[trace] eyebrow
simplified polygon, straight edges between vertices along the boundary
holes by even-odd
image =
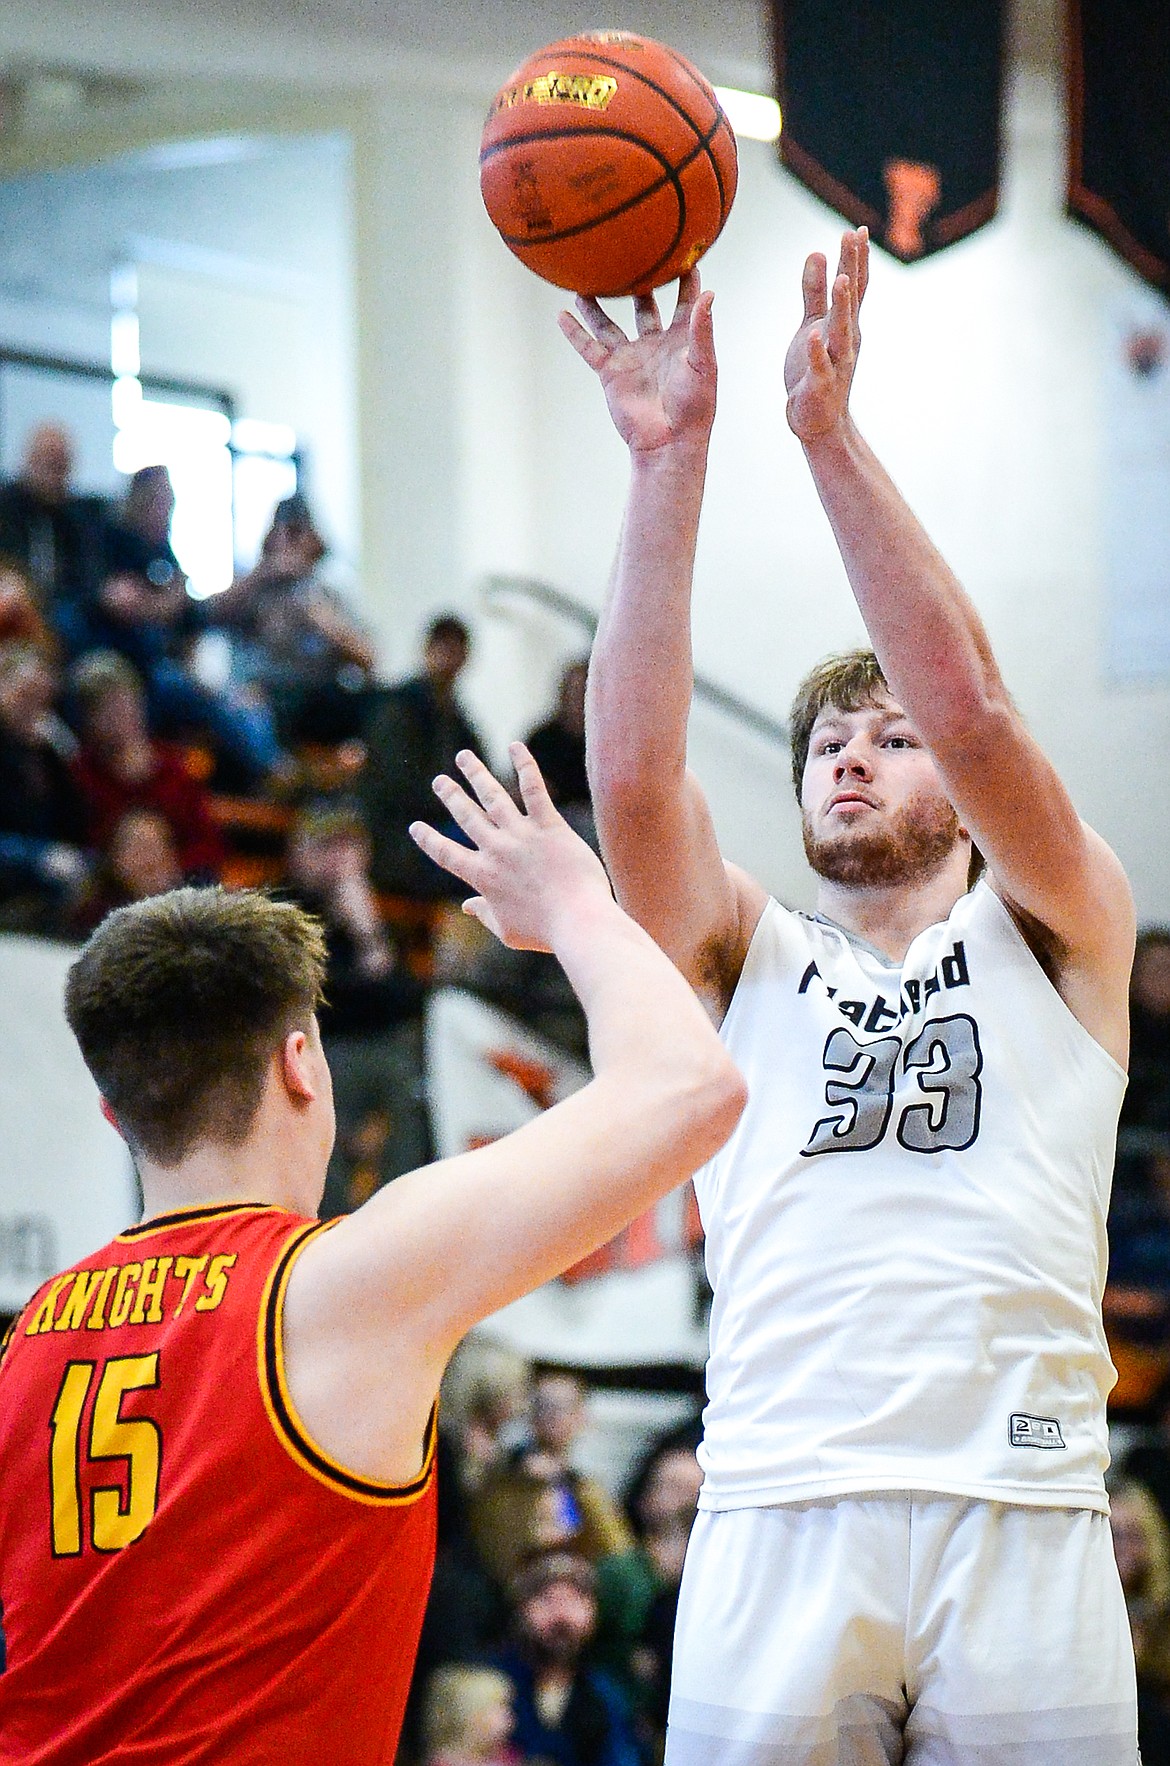
[[[910,723],[909,715],[901,708],[894,709],[885,707],[867,705],[856,708],[852,711],[837,710],[830,714],[821,713],[814,723],[810,736],[810,740],[827,730],[838,729],[842,727],[846,719],[861,711],[876,712],[879,727],[902,721]]]

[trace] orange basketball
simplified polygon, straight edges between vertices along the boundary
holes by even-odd
[[[568,38],[538,51],[516,71],[494,99],[484,129],[480,151],[481,189],[488,214],[511,251],[542,278],[577,293],[606,296],[648,292],[685,274],[711,246],[724,225],[736,191],[737,157],[734,135],[710,85],[687,60],[662,44],[625,32],[601,31]]]

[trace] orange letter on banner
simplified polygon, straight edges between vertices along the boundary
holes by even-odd
[[[924,247],[923,225],[941,199],[941,178],[936,166],[896,159],[887,162],[884,168],[884,178],[889,199],[889,214],[885,242],[892,252],[905,259],[920,255]]]

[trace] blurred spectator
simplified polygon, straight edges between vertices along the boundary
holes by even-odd
[[[496,1660],[513,1685],[515,1716],[514,1742],[523,1756],[556,1766],[640,1766],[641,1758],[624,1700],[614,1681],[602,1670],[589,1665],[586,1656],[597,1618],[593,1568],[581,1555],[558,1551],[535,1559],[518,1572],[511,1589],[514,1616],[511,1643]]]
[[[1130,1078],[1121,1113],[1122,1128],[1151,1127],[1170,1128],[1170,928],[1157,926],[1145,928],[1138,936],[1130,989],[1131,1023]]]
[[[451,1664],[436,1669],[427,1682],[423,1710],[424,1766],[516,1766],[522,1757],[508,1744],[514,1723],[512,1682],[502,1673],[487,1667]]]
[[[13,562],[0,558],[0,645],[15,642],[30,644],[48,658],[56,658],[58,647],[56,639],[41,611],[39,601],[31,577],[25,569]]]
[[[1156,1395],[1152,1407],[1155,1420],[1140,1429],[1119,1454],[1115,1468],[1118,1477],[1135,1480],[1144,1486],[1156,1502],[1166,1524],[1170,1528],[1170,1380],[1166,1380]]]
[[[57,423],[39,423],[27,437],[23,464],[18,478],[0,486],[0,555],[18,564],[27,572],[35,588],[41,613],[53,620],[59,605],[91,593],[98,580],[105,523],[103,502],[97,497],[76,495],[72,489],[74,446],[68,431]]]
[[[431,1156],[423,1070],[422,988],[400,965],[380,917],[369,875],[369,842],[359,816],[351,808],[329,806],[303,813],[293,831],[288,854],[287,892],[323,921],[328,949],[325,1004],[318,1018],[332,1073],[338,1132],[322,1205],[323,1218],[356,1207],[387,1180],[426,1162]]]
[[[188,601],[186,577],[171,544],[170,533],[175,506],[175,494],[166,465],[156,464],[140,468],[130,478],[117,520],[112,526],[108,544],[122,554],[121,561],[126,567],[141,572],[159,593],[171,595],[177,614],[186,614]]]
[[[452,614],[434,619],[426,634],[422,673],[384,692],[366,730],[368,761],[361,781],[362,809],[373,842],[373,876],[380,889],[425,900],[463,897],[467,890],[423,855],[406,833],[410,822],[424,818],[459,840],[464,838],[454,824],[445,821],[430,786],[440,771],[458,777],[454,756],[464,747],[483,753],[481,740],[459,703],[455,688],[469,656],[470,635],[464,622]]]
[[[1110,1485],[1110,1520],[1117,1563],[1133,1636],[1138,1682],[1139,1738],[1143,1766],[1170,1766],[1170,1528],[1149,1491],[1137,1480],[1123,1477]]]
[[[519,1433],[531,1401],[531,1366],[523,1357],[501,1344],[472,1335],[461,1345],[444,1376],[441,1424],[457,1438],[460,1485],[467,1494],[479,1488],[488,1472],[504,1459]]]
[[[87,872],[84,807],[71,774],[70,759],[76,743],[54,710],[57,681],[52,664],[30,643],[10,643],[0,648],[0,899],[6,926],[52,932]]]
[[[87,808],[89,844],[105,848],[114,828],[130,809],[152,809],[162,816],[170,829],[180,870],[187,881],[206,882],[218,877],[225,855],[223,842],[211,819],[206,788],[192,776],[179,750],[151,740],[147,730],[145,702],[140,679],[131,664],[115,652],[91,652],[73,668],[71,683],[80,723],[81,746],[74,762],[74,776]]]
[[[137,617],[150,628],[157,652],[181,660],[184,644],[206,625],[202,604],[190,596],[186,577],[170,542],[170,528],[176,502],[167,466],[158,464],[141,468],[132,475],[119,508],[107,528],[104,550],[105,565],[103,575],[107,585],[114,579],[129,579],[137,589]],[[112,596],[107,586],[102,595],[108,611]],[[120,593],[129,606],[129,590],[121,590],[113,597],[115,604]]]
[[[187,599],[183,582],[156,586],[145,573],[141,560],[128,566],[115,541],[110,551],[114,567],[104,576],[93,598],[78,606],[65,632],[70,651],[75,657],[94,649],[116,651],[134,666],[144,683],[149,723],[153,733],[166,737],[195,737],[210,740],[225,771],[222,785],[247,791],[263,783],[284,760],[266,706],[204,685],[174,652],[185,616],[179,604]]]
[[[96,868],[74,912],[73,927],[78,934],[87,935],[114,909],[179,887],[184,880],[170,827],[162,814],[150,808],[136,808],[125,813],[113,827]]]
[[[416,1686],[426,1682],[431,1672],[445,1662],[477,1660],[500,1644],[507,1619],[501,1590],[490,1580],[471,1542],[467,1517],[467,1499],[481,1483],[486,1470],[506,1453],[505,1437],[525,1408],[530,1384],[530,1364],[508,1349],[474,1334],[461,1344],[444,1377],[440,1399],[438,1438],[438,1536],[435,1569],[419,1647]],[[417,1698],[413,1695],[406,1728],[411,1735],[419,1729]]]
[[[334,743],[360,735],[367,705],[362,690],[373,679],[377,658],[374,642],[338,592],[322,579],[319,568],[327,549],[302,496],[294,495],[278,503],[256,567],[207,604],[208,619],[232,632],[235,678],[262,690],[274,706],[282,740]]]
[[[576,827],[582,814],[591,819],[591,801],[586,771],[585,698],[588,667],[587,659],[568,664],[561,678],[556,712],[552,718],[534,729],[526,739],[526,744],[540,768],[553,801],[563,814],[570,812]]]
[[[586,1422],[584,1387],[574,1375],[546,1371],[533,1382],[529,1438],[486,1475],[470,1506],[471,1533],[482,1561],[501,1584],[507,1583],[524,1557],[535,1549],[564,1542],[593,1563],[609,1554],[629,1551],[634,1541],[623,1518],[602,1485],[573,1466],[572,1453]]]
[[[1111,1287],[1140,1289],[1159,1299],[1165,1324],[1170,1324],[1170,1133],[1147,1128],[1132,1135],[1129,1151],[1119,1156],[1109,1219],[1110,1264],[1109,1277]],[[1167,1126],[1170,1130],[1170,1107],[1165,1107]]]
[[[615,1676],[633,1708],[646,1718],[657,1741],[665,1730],[675,1612],[686,1549],[695,1515],[702,1475],[697,1459],[698,1427],[672,1434],[654,1445],[635,1472],[625,1504],[637,1541],[633,1550],[602,1559],[598,1567],[599,1615],[595,1659]]]

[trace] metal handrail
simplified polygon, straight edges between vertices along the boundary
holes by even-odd
[[[509,596],[518,596],[544,607],[582,628],[592,640],[599,620],[593,611],[567,594],[538,579],[518,576],[493,575],[486,578],[483,595],[489,606]],[[770,717],[703,675],[695,674],[693,686],[694,698],[713,707],[771,743],[786,750],[790,747],[790,733],[786,724]]]

